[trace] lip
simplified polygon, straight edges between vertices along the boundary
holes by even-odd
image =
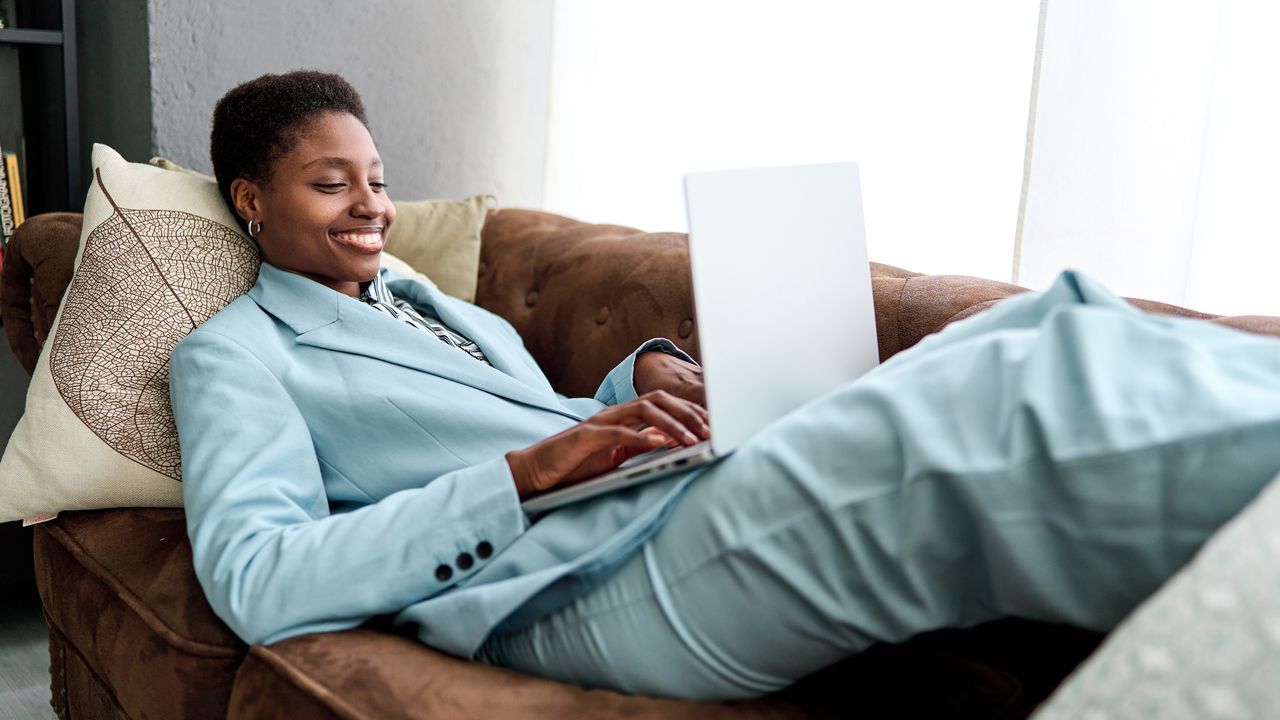
[[[337,244],[363,254],[376,254],[381,252],[385,243],[386,226],[382,225],[367,225],[331,230],[329,234],[330,239]],[[379,238],[377,242],[370,244],[359,243],[343,237],[343,235],[364,234],[374,234],[378,234]]]

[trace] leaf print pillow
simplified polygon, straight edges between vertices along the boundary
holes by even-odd
[[[86,200],[82,233],[74,274],[32,378],[25,411],[0,462],[0,521],[45,516],[59,511],[124,506],[182,506],[178,445],[168,398],[168,358],[173,348],[186,334],[252,286],[257,276],[259,260],[255,245],[241,233],[210,179],[127,162],[109,147],[99,144],[93,147],[93,180]]]

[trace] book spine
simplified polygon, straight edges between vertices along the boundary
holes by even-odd
[[[8,244],[14,229],[13,216],[7,176],[7,162],[0,162],[0,233],[4,246]]]
[[[19,169],[17,156],[13,154],[5,156],[8,173],[8,182],[15,229],[26,220],[24,201],[21,188],[21,177]]]

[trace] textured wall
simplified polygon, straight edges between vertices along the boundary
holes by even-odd
[[[180,163],[209,173],[208,132],[213,106],[226,89],[263,73],[308,68],[340,73],[353,83],[365,101],[373,134],[385,161],[393,199],[413,199],[493,192],[503,205],[540,206],[542,200],[553,0],[283,0],[275,3],[256,0],[149,0],[153,136],[155,151]]]

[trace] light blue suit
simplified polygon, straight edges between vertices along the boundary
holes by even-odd
[[[635,397],[630,381],[633,353],[603,383],[597,399],[558,397],[512,327],[499,317],[415,280],[388,275],[388,288],[399,298],[433,309],[444,322],[479,344],[493,368],[352,298],[264,263],[256,286],[182,341],[170,359],[171,396],[182,449],[185,503],[197,574],[215,610],[246,642],[267,643],[302,633],[355,627],[374,615],[403,611],[402,619],[420,624],[422,640],[458,655],[471,655],[493,628],[546,587],[561,582],[561,595],[617,563],[656,529],[660,516],[684,483],[675,478],[608,500],[593,523],[580,526],[540,521],[530,533],[504,455],[557,433],[611,404]],[[463,553],[473,558],[469,570],[458,566]],[[484,542],[493,550],[487,559],[476,551]],[[447,580],[436,577],[440,567],[449,567]]]
[[[776,422],[727,459],[704,469],[564,508],[530,525],[519,509],[503,453],[553,434],[603,406],[599,400],[557,398],[509,326],[497,317],[408,280],[388,283],[394,294],[426,307],[481,346],[496,370],[317,283],[264,266],[257,286],[179,344],[170,365],[173,403],[182,445],[188,518],[197,572],[215,610],[246,640],[265,643],[304,632],[352,627],[375,614],[394,613],[426,642],[451,652],[582,684],[697,698],[743,697],[774,690],[872,643],[1013,614],[1108,629],[1191,556],[1199,545],[1280,469],[1280,342],[1199,322],[1143,315],[1082,277],[1066,273],[1048,293],[1020,296],[928,339],[867,375]],[[606,379],[600,399],[622,401],[629,396],[630,357]],[[464,571],[460,555],[476,557],[485,542],[495,551]]]

